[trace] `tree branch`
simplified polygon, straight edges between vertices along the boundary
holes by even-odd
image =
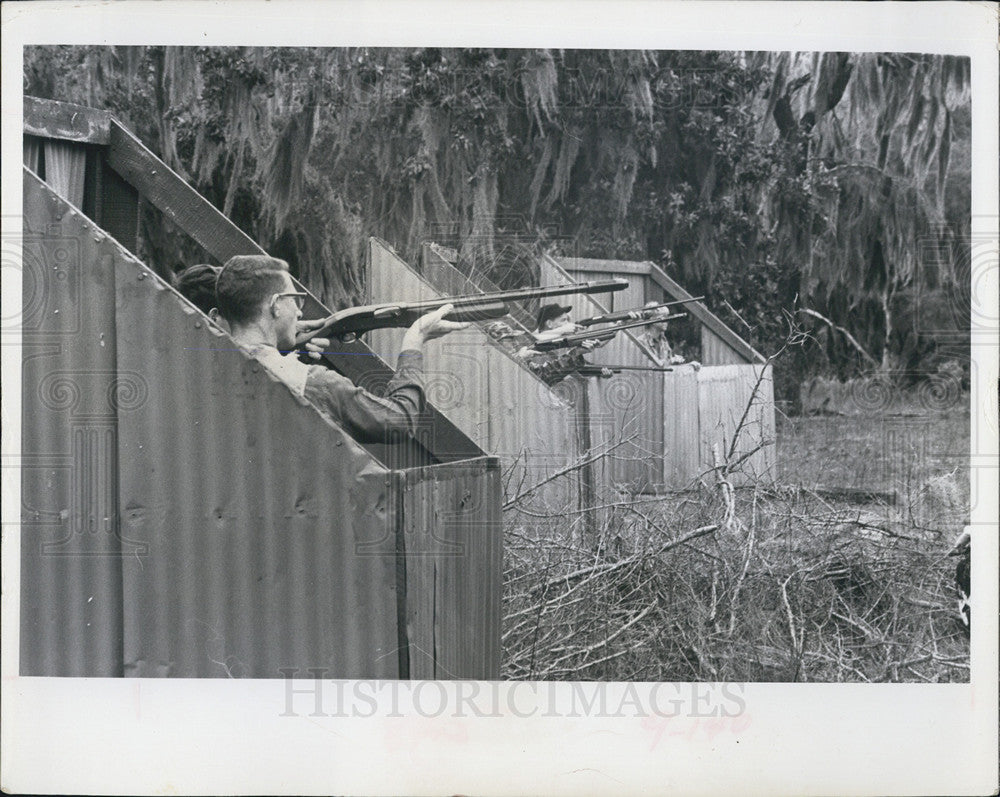
[[[865,350],[849,331],[833,322],[814,310],[802,308],[797,311],[819,319],[828,325],[833,329],[842,333],[846,338],[863,357],[867,361],[875,368],[879,368],[880,364]]]

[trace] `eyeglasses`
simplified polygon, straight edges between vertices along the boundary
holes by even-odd
[[[285,292],[272,295],[270,302],[271,309],[279,298],[286,297],[293,297],[297,308],[301,310],[304,306],[305,298],[307,294],[303,292],[292,291],[294,292]]]

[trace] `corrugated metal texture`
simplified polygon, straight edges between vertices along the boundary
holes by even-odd
[[[755,394],[754,388],[763,366],[751,365],[727,365],[702,368],[698,373],[700,434],[702,443],[702,461],[708,468],[723,459],[730,448],[745,409],[750,406],[732,454],[734,460],[758,447],[765,441],[774,441],[773,386],[769,367]],[[757,480],[772,481],[775,473],[775,448],[773,444],[763,447],[743,462],[731,480],[737,485]]]
[[[431,285],[443,295],[452,296],[467,295],[501,291],[497,286],[484,277],[477,275],[475,284],[461,272],[449,261],[434,243],[425,243],[422,248],[421,274]],[[513,320],[512,327],[530,331],[534,325],[534,315],[525,309],[522,302],[511,302],[509,306],[509,315]]]
[[[641,305],[641,278],[636,275],[594,271],[574,275],[563,269],[555,259],[545,256],[539,262],[541,286],[566,284],[580,280],[600,280],[616,278],[627,278],[631,286],[620,293],[572,296],[560,299],[560,303],[572,306],[572,318],[576,320],[612,311],[612,301],[616,310],[630,309]],[[596,350],[588,357],[589,361],[598,364],[617,364],[651,366],[657,363],[631,330],[620,333],[608,344]],[[618,298],[621,293],[629,294],[629,304]]]
[[[25,134],[23,138],[23,165],[36,174],[41,176],[41,164],[42,140],[37,137]]]
[[[550,514],[577,507],[579,498],[580,474],[575,471],[563,476],[555,476],[570,467],[582,452],[576,437],[577,407],[563,396],[561,384],[551,388],[498,350],[487,344],[485,361],[489,382],[489,440],[492,453],[502,458],[504,469],[504,493],[508,501],[522,495],[522,505],[536,507],[539,512]],[[521,516],[518,520],[525,521],[530,516]]]
[[[124,391],[143,388],[134,374],[115,373],[114,266],[102,234],[94,231],[84,218],[34,175],[24,171],[22,430],[22,493],[20,674],[38,676],[114,676],[122,674],[121,643],[122,609],[120,527],[116,507],[117,429],[116,416]],[[127,555],[136,550],[127,544]]]
[[[702,365],[718,366],[725,365],[741,365],[746,363],[746,358],[736,351],[717,335],[703,325],[701,329]]]
[[[607,487],[615,486],[634,491],[646,490],[663,484],[665,469],[663,458],[663,374],[624,371],[608,379],[590,378],[588,387],[592,445],[614,449],[600,469],[599,483]],[[577,280],[626,278],[630,287],[614,294],[616,310],[641,307],[645,293],[642,274],[594,271],[566,272],[554,258],[544,257],[540,263],[542,285],[563,284]],[[612,364],[650,367],[658,364],[632,333],[622,331],[609,343],[588,355],[588,361],[599,365]],[[574,320],[613,310],[608,296],[571,297]]]
[[[84,180],[86,168],[86,150],[85,145],[58,140],[46,139],[44,143],[46,174],[46,183],[60,196],[77,208],[83,208],[84,190]]]
[[[665,485],[670,489],[685,489],[704,469],[701,458],[699,411],[699,386],[698,373],[691,368],[680,368],[664,375],[663,386],[664,395],[663,410]]]
[[[544,482],[544,486],[524,499],[526,503],[536,504],[539,511],[550,514],[579,507],[580,473],[575,473],[548,481],[553,475],[566,468],[581,452],[575,429],[577,425],[575,402],[561,394],[565,388],[553,390],[491,341],[480,350],[485,354],[485,367],[489,380],[489,422],[488,449],[505,461],[504,479],[505,495],[515,497]],[[423,277],[436,289],[448,295],[467,294],[498,290],[486,281],[479,285],[472,283],[452,265],[431,245],[424,245]],[[514,303],[511,307],[511,324],[514,328],[531,329],[533,320]]]
[[[589,378],[591,443],[608,451],[610,483],[619,489],[640,492],[663,484],[664,468],[663,373],[621,372],[609,378]]]
[[[330,677],[396,677],[398,641],[395,590],[395,513],[389,473],[342,431],[234,347],[231,339],[208,328],[203,318],[136,261],[120,257],[117,314],[119,370],[140,374],[149,391],[145,401],[121,420],[121,503],[127,536],[148,544],[148,555],[124,560],[125,607],[124,652],[126,675],[204,677],[280,677],[282,667],[323,667]]]
[[[36,314],[38,365],[25,356],[26,386],[25,408],[38,399],[48,409],[68,414],[71,424],[52,413],[34,427],[28,419],[24,464],[35,463],[38,479],[25,478],[22,645],[25,674],[280,677],[285,667],[307,677],[312,666],[332,677],[395,677],[408,674],[406,630],[399,623],[402,561],[397,546],[402,525],[402,475],[391,473],[340,430],[238,351],[228,337],[210,329],[206,319],[101,231],[34,179],[26,179],[26,214],[42,219],[39,252],[25,271],[26,322]],[[461,491],[500,502],[494,476],[485,475],[488,459],[467,460]],[[39,266],[57,241],[87,270],[53,268],[59,287],[41,295],[44,312],[33,309],[42,269],[65,262],[65,253]],[[83,368],[64,373],[40,358],[68,354]],[[473,595],[478,607],[500,599],[498,591]],[[469,677],[498,664],[495,660],[459,677]],[[499,524],[475,522],[499,537]],[[439,599],[434,610],[448,613],[453,608]],[[69,542],[72,556],[52,556]],[[70,225],[63,237],[58,222]]]
[[[502,584],[502,540],[500,520],[499,464],[495,458],[462,465],[446,464],[406,472],[402,499],[406,573],[406,615],[410,677],[421,679],[499,679],[500,611]]]
[[[450,417],[452,421],[480,447],[503,460],[508,498],[514,497],[570,464],[579,452],[575,441],[572,404],[567,404],[474,325],[468,329],[428,343],[425,350],[428,398]],[[440,293],[393,252],[374,241],[372,249],[369,279],[369,301],[374,303],[439,299]],[[576,504],[577,479],[576,475],[548,482],[533,498],[552,510]],[[404,330],[377,330],[371,333],[371,347],[384,358],[398,349]]]
[[[426,344],[424,352],[427,397],[482,448],[494,453],[488,446],[488,400],[489,392],[488,375],[482,355],[485,342],[485,335],[475,326]],[[430,301],[441,296],[393,252],[376,241],[372,243],[368,283],[370,303]],[[405,329],[381,329],[369,332],[369,346],[384,360],[393,361],[398,354]]]

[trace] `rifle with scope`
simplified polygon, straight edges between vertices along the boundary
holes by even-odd
[[[647,326],[684,317],[686,317],[685,312],[672,315],[618,324],[617,325],[570,334],[548,340],[536,341],[531,348],[538,351],[548,351],[576,346],[588,340],[610,340],[620,331]]]
[[[578,321],[578,325],[585,327],[608,323],[616,323],[622,321],[637,320],[651,318],[656,311],[662,308],[685,304],[702,300],[705,296],[700,296],[687,299],[665,302],[647,307],[595,316]],[[661,321],[668,320],[677,316],[662,317],[655,320]]]
[[[539,299],[577,294],[593,294],[619,291],[628,287],[628,281],[618,278],[611,280],[587,282],[541,288],[530,288],[436,299],[431,301],[387,303],[349,308],[335,313],[328,317],[323,325],[300,336],[296,341],[296,346],[300,346],[315,337],[335,337],[343,340],[353,338],[371,330],[387,328],[407,328],[423,315],[451,303],[455,308],[445,316],[445,320],[457,322],[477,321],[498,318],[508,314],[507,302],[531,299]]]

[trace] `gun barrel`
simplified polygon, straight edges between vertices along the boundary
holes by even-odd
[[[674,370],[670,368],[660,368],[635,366],[613,365],[602,366],[598,365],[589,365],[578,368],[575,372],[581,376],[588,377],[595,376],[604,377],[604,369],[610,371],[612,375],[619,374],[623,372],[638,371],[664,373]]]
[[[550,298],[578,294],[590,294],[621,291],[628,287],[627,280],[619,278],[609,280],[593,281],[563,285],[533,288],[523,288],[490,293],[472,294],[453,297],[445,297],[427,302],[413,303],[412,307],[417,308],[425,306],[429,312],[445,303],[454,304],[456,308],[469,305],[477,305],[486,302],[509,302],[537,298]]]
[[[640,366],[628,365],[616,365],[593,366],[597,368],[607,368],[614,372],[629,371],[652,372],[660,373],[673,371],[674,369],[670,367]]]

